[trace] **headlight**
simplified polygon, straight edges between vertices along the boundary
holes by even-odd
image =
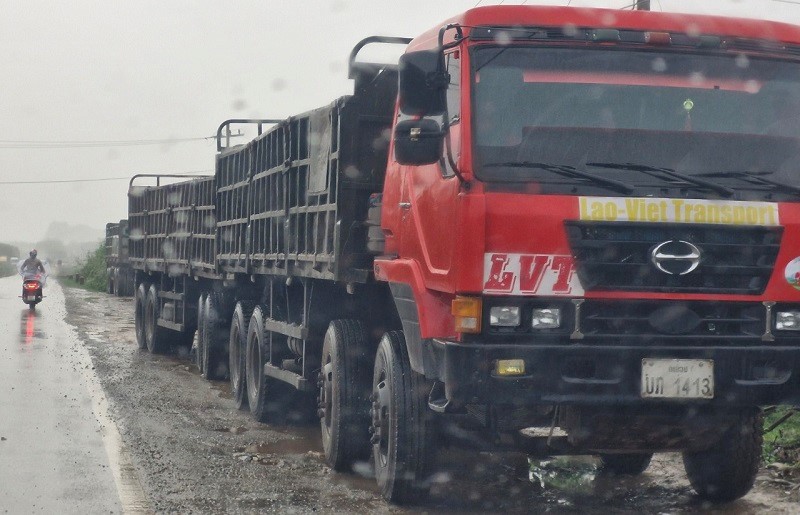
[[[490,308],[490,325],[496,327],[515,327],[520,325],[520,307],[500,306]]]
[[[800,311],[777,311],[775,318],[775,330],[793,330],[795,331],[800,330]]]
[[[541,309],[532,309],[532,316],[531,327],[534,329],[551,329],[560,327],[560,308],[541,308]]]

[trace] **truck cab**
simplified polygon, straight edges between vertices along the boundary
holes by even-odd
[[[537,454],[593,452],[624,473],[645,470],[653,451],[682,451],[692,486],[706,498],[728,500],[744,495],[753,484],[761,447],[759,405],[797,404],[800,392],[800,272],[797,166],[800,151],[800,29],[785,24],[659,13],[521,6],[493,6],[473,9],[412,41],[400,63],[399,100],[383,195],[382,225],[386,240],[385,254],[374,261],[375,277],[389,283],[401,319],[410,369],[432,383],[426,407],[439,414],[479,413],[495,442],[507,437],[520,444],[516,431],[529,426],[560,428],[564,436],[525,440],[522,445]],[[729,458],[735,449],[748,449],[738,465]]]

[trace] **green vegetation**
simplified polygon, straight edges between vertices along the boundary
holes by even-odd
[[[75,283],[75,285],[90,290],[102,292],[106,290],[107,284],[107,276],[105,256],[105,246],[103,242],[92,252],[88,253],[84,261],[79,264],[76,270],[76,274],[83,277],[83,283],[79,284]]]
[[[800,457],[800,416],[793,407],[781,407],[773,410],[767,409],[765,417],[764,430],[769,429],[787,416],[790,416],[784,422],[764,434],[764,446],[763,457],[766,464],[780,462],[796,466]]]

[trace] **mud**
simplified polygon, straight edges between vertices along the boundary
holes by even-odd
[[[771,470],[763,470],[753,491],[746,498],[720,507],[704,503],[695,496],[686,480],[679,454],[657,455],[647,472],[636,478],[612,477],[597,471],[594,459],[584,457],[529,463],[525,455],[480,453],[451,449],[442,452],[430,496],[415,506],[402,508],[387,504],[379,497],[366,464],[357,469],[362,475],[334,473],[324,464],[318,427],[314,424],[286,426],[257,423],[245,412],[235,410],[226,382],[204,381],[186,356],[154,356],[137,349],[133,328],[133,300],[72,289],[65,294],[69,320],[85,342],[110,405],[109,410],[115,420],[150,503],[157,512],[237,513],[266,512],[295,513],[436,513],[440,512],[555,513],[771,513],[796,513],[800,494],[790,483],[782,483]]]

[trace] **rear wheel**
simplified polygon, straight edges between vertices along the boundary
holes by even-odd
[[[423,377],[411,370],[403,333],[397,330],[385,334],[379,345],[375,361],[372,394],[372,450],[376,480],[382,495],[388,501],[402,503],[413,501],[426,494],[427,487],[426,482],[434,456],[433,433],[431,414],[427,407],[427,388]]]
[[[739,498],[747,494],[753,486],[761,462],[763,420],[761,411],[755,408],[740,411],[737,420],[714,446],[706,450],[698,452],[685,452],[683,456],[684,466],[691,485],[701,498],[718,502],[728,502]]]
[[[369,427],[370,423],[369,400],[371,386],[368,347],[362,324],[355,320],[334,320],[329,326],[324,338],[319,383],[318,403],[323,447],[326,460],[333,469],[339,471],[350,470],[355,462],[368,460],[370,451]]]
[[[207,293],[205,304],[205,320],[203,331],[203,342],[202,346],[203,374],[206,379],[224,379],[228,372],[228,366],[226,362],[226,354],[229,332],[225,326],[223,316],[224,307],[222,295],[215,292]]]
[[[264,321],[267,316],[266,306],[257,306],[253,312],[248,327],[247,343],[245,360],[246,382],[246,387],[250,411],[254,419],[260,422],[265,422],[276,419],[281,414],[285,399],[293,393],[291,387],[264,375],[264,366],[267,362],[269,350],[264,327]]]
[[[204,340],[204,329],[206,314],[205,308],[206,294],[202,293],[198,298],[197,311],[197,333],[195,355],[195,363],[199,371],[203,377],[206,377],[204,366],[204,354],[203,350]]]
[[[624,454],[602,454],[600,457],[602,470],[608,472],[618,475],[638,475],[643,473],[648,467],[654,454],[650,453],[637,454],[633,453],[626,453]]]
[[[232,318],[229,341],[229,371],[232,394],[237,408],[244,409],[247,405],[245,360],[245,352],[247,341],[247,335],[248,323],[252,314],[253,308],[253,303],[246,301],[239,301],[236,305]]]
[[[118,297],[124,295],[124,286],[123,281],[122,274],[119,268],[114,268],[113,271],[114,280],[113,283],[113,294]]]
[[[151,285],[147,293],[144,312],[146,345],[148,350],[154,354],[160,354],[164,353],[169,349],[170,343],[170,335],[168,330],[158,325],[158,321],[160,314],[160,302],[158,296],[158,290],[155,285]]]
[[[145,325],[145,314],[144,316],[147,293],[147,286],[143,283],[137,287],[134,299],[135,315],[135,330],[138,347],[143,350],[147,348]]]

